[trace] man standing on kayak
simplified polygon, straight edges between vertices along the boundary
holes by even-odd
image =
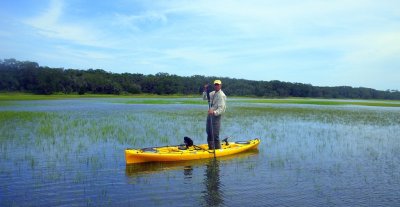
[[[222,82],[219,80],[215,80],[214,85],[215,91],[210,92],[208,97],[207,95],[208,91],[208,84],[204,86],[203,96],[203,100],[209,100],[209,107],[206,126],[207,138],[209,149],[215,149],[220,149],[221,147],[219,139],[219,134],[221,122],[222,115],[225,111],[226,107],[226,96],[222,90],[221,91],[222,86]]]

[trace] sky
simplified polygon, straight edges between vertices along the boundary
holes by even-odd
[[[14,58],[20,61],[33,61],[42,66],[70,69],[101,69],[115,73],[130,73],[155,74],[160,72],[184,76],[201,75],[231,78],[268,81],[275,80],[296,83],[311,84],[315,86],[341,86],[364,87],[382,90],[400,90],[400,1],[396,0],[266,0],[212,0],[208,1],[162,0],[116,0],[110,1],[88,0],[0,0],[0,59]]]

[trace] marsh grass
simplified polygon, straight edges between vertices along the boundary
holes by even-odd
[[[288,116],[303,120],[312,120],[324,123],[331,123],[333,122],[345,124],[365,124],[384,125],[388,125],[392,124],[396,125],[400,124],[400,118],[397,113],[392,113],[394,112],[389,110],[387,111],[378,110],[359,108],[361,109],[353,108],[319,108],[315,107],[311,108],[305,107],[291,107],[255,106],[238,106],[233,114],[237,113],[241,114],[237,116],[261,117],[268,116],[273,117],[276,119],[283,119]]]
[[[395,131],[400,129],[399,110],[386,110],[361,108],[315,107],[293,107],[287,106],[279,107],[260,105],[242,106],[242,105],[230,108],[230,113],[225,116],[224,133],[230,133],[237,139],[253,137],[262,137],[260,153],[265,155],[270,167],[279,169],[290,168],[295,168],[300,175],[305,171],[304,166],[318,169],[323,162],[332,174],[338,174],[352,167],[345,164],[338,164],[345,160],[358,163],[362,160],[376,164],[389,159],[388,157],[398,157],[394,152],[400,151],[400,145],[397,140],[400,133]]]
[[[59,93],[61,94],[45,95],[39,95],[28,93],[12,93],[0,92],[0,103],[3,101],[14,101],[37,100],[53,100],[68,99],[91,98],[108,98],[106,99],[113,98],[152,98],[156,99],[165,98],[173,98],[192,97],[196,97],[198,96],[188,95],[177,94],[173,95],[167,95],[145,94],[126,94],[122,95],[102,94],[86,94],[82,95],[74,94],[65,94]]]
[[[169,99],[151,98],[145,98],[147,99],[141,98],[134,98],[136,99],[120,100],[122,99],[116,100],[111,101],[115,103],[134,104],[198,104],[196,105],[204,104],[204,101],[200,100],[185,98],[175,99],[167,98]]]
[[[390,107],[400,107],[400,101],[382,100],[366,100],[332,99],[319,99],[297,98],[293,99],[289,98],[285,99],[269,99],[247,98],[239,98],[235,98],[229,99],[229,102],[234,103],[260,104],[288,104],[313,105],[336,106],[347,106],[345,105],[354,106],[367,106]],[[204,104],[204,100],[199,100],[199,98],[176,98],[178,99],[170,98],[162,98],[156,97],[152,98],[146,97],[148,98],[121,99],[112,101],[116,103],[135,104],[195,104],[199,105]]]
[[[54,100],[67,99],[88,98],[110,98],[117,97],[114,95],[110,95],[90,94],[85,95],[69,94],[65,94],[45,95],[39,95],[27,93],[0,93],[0,103],[4,101],[16,101],[37,100]]]
[[[2,133],[0,144],[2,148],[2,158],[8,159],[12,156],[10,148],[15,143],[22,148],[28,148],[34,154],[39,154],[40,157],[27,155],[24,159],[19,160],[29,162],[32,168],[44,158],[49,162],[73,162],[76,158],[75,154],[83,156],[89,156],[88,152],[95,150],[93,147],[103,143],[109,143],[113,145],[122,146],[117,149],[122,151],[123,147],[147,147],[150,145],[173,145],[183,143],[183,136],[196,136],[203,133],[203,124],[199,124],[197,119],[192,116],[184,116],[184,112],[178,112],[168,111],[162,112],[155,110],[150,110],[143,113],[134,113],[116,112],[111,115],[107,113],[85,112],[70,112],[66,113],[60,112],[50,112],[0,111],[0,129]],[[98,154],[90,159],[86,159],[86,163],[90,163],[93,168],[99,167],[99,159],[94,157],[102,155],[97,152]]]
[[[171,95],[138,94],[134,95],[116,95],[94,94],[76,95],[78,94],[65,94],[43,95],[38,95],[26,93],[0,93],[0,106],[8,106],[13,105],[15,101],[34,100],[52,100],[90,98],[94,99],[99,98],[110,99],[110,102],[116,103],[135,104],[204,104],[204,101],[200,100],[197,95],[180,95],[182,94]],[[400,107],[400,101],[384,100],[362,100],[340,99],[322,99],[300,98],[267,99],[261,98],[250,98],[234,97],[229,99],[230,102],[237,103],[252,103],[275,104],[295,104],[318,105],[334,106],[343,105],[373,106],[386,107]]]
[[[57,147],[67,152],[77,148],[76,152],[81,152],[90,147],[89,143],[114,142],[128,146],[146,147],[146,145],[169,144],[181,144],[184,136],[192,137],[199,143],[205,143],[205,111],[197,110],[169,110],[165,111],[153,110],[148,110],[143,113],[135,113],[115,112],[111,117],[108,113],[100,114],[92,112],[77,113],[6,111],[0,111],[0,127],[2,134],[1,138],[2,142],[12,139],[26,146],[31,145],[41,146],[42,149]],[[295,123],[302,124],[307,128],[318,130],[315,135],[310,132],[298,132],[298,134],[306,133],[306,136],[326,137],[326,133],[339,133],[337,132],[324,132],[325,128],[329,129],[333,126],[343,127],[348,125],[360,128],[367,126],[381,127],[386,126],[400,126],[400,119],[397,113],[389,111],[359,109],[335,108],[279,107],[257,105],[253,106],[243,106],[239,104],[228,108],[229,112],[224,117],[221,132],[222,138],[230,136],[234,139],[244,140],[255,137],[266,138],[272,141],[279,141],[283,136],[276,133],[284,131],[286,127]],[[332,140],[328,140],[319,147],[325,147]],[[282,128],[273,129],[278,126]],[[376,135],[365,135],[373,137]]]
[[[382,100],[361,100],[327,99],[313,99],[301,98],[297,98],[295,99],[241,99],[237,102],[251,103],[255,103],[282,104],[296,104],[319,105],[331,105],[329,106],[348,105],[369,106],[392,107],[400,107],[400,102],[398,101]]]

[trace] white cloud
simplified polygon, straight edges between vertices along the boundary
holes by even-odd
[[[64,14],[64,5],[63,1],[59,0],[52,0],[48,9],[36,17],[31,18],[24,21],[27,24],[37,29],[37,32],[47,38],[69,41],[74,44],[89,46],[101,47],[105,47],[109,44],[105,41],[101,41],[101,36],[96,28],[92,27],[88,24],[86,24],[84,20],[80,22],[74,22],[70,23],[61,21],[61,19]]]
[[[159,13],[152,11],[148,11],[143,14],[137,15],[128,15],[117,13],[115,14],[115,18],[116,22],[115,25],[120,25],[124,27],[130,28],[135,31],[142,31],[141,27],[144,26],[151,24],[158,23],[162,23],[162,24],[167,22],[167,18],[163,13]]]

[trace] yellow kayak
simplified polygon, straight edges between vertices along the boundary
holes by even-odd
[[[130,164],[148,162],[162,162],[181,161],[203,159],[210,158],[214,158],[214,150],[208,149],[208,144],[202,144],[200,145],[194,145],[187,147],[179,145],[177,146],[173,146],[155,147],[140,149],[126,149],[125,152],[126,164]],[[221,149],[215,150],[215,157],[220,157],[240,153],[248,150],[257,148],[260,142],[259,138],[248,140],[249,141],[230,142],[226,141],[221,144]]]

